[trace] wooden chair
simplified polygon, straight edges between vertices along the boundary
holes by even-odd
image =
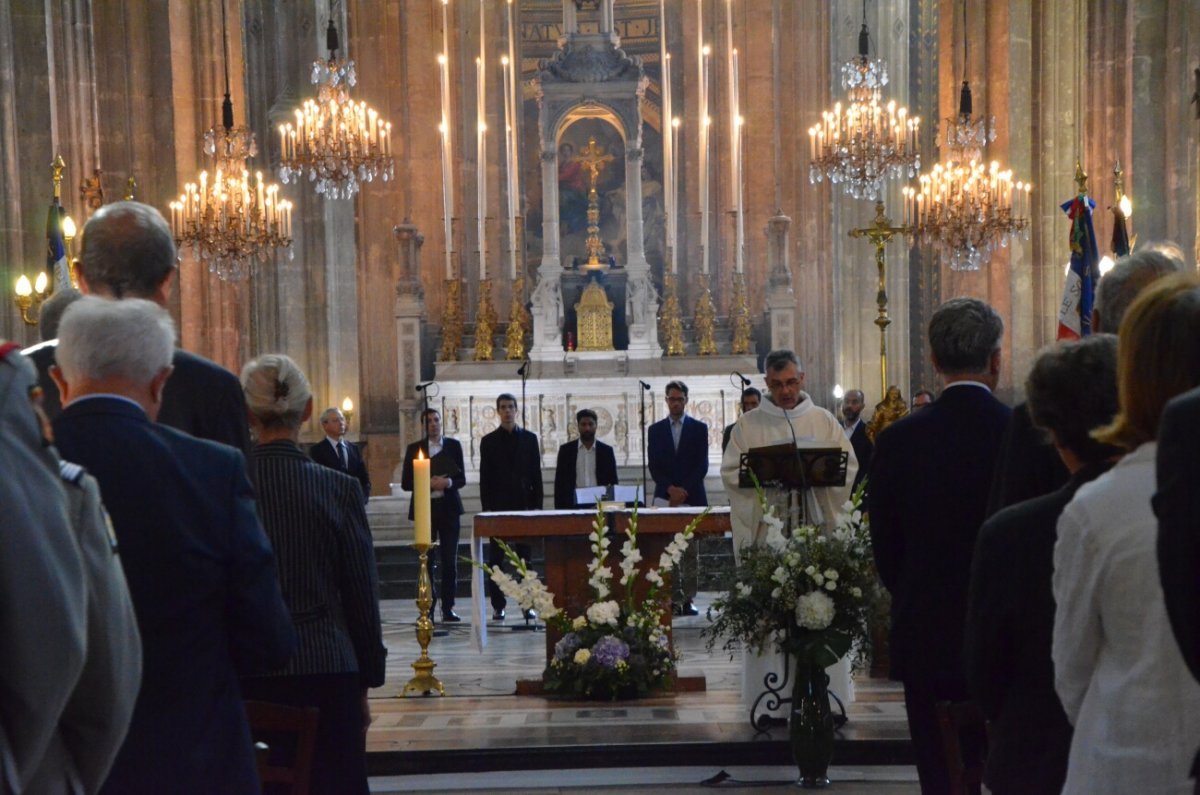
[[[308,795],[319,713],[316,707],[301,708],[256,701],[244,701],[256,752],[257,770],[265,793],[287,792],[291,795]]]
[[[950,774],[951,795],[980,795],[987,754],[987,724],[981,709],[974,702],[956,702],[944,701],[936,704],[936,712],[948,769]]]

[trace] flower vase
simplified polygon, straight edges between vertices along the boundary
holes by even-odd
[[[796,664],[796,674],[793,684],[791,710],[789,724],[789,737],[793,758],[799,769],[800,776],[797,783],[804,788],[825,788],[831,783],[826,774],[833,755],[833,718],[829,703],[828,688],[829,678],[824,669],[798,660]]]

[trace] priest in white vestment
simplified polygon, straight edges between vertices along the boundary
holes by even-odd
[[[799,449],[840,447],[850,455],[845,486],[812,488],[801,494],[778,488],[768,488],[766,494],[768,504],[776,506],[777,513],[790,528],[796,523],[799,511],[788,512],[789,506],[804,498],[809,522],[831,530],[850,495],[858,465],[852,447],[839,422],[832,413],[814,404],[810,396],[803,391],[805,374],[796,354],[789,350],[776,350],[767,355],[765,363],[767,396],[758,408],[742,415],[734,426],[722,460],[721,473],[730,503],[735,558],[739,563],[741,547],[765,542],[766,530],[761,521],[762,511],[755,489],[739,487],[740,456],[751,449],[794,442]],[[783,680],[787,658],[771,651],[758,656],[745,651],[741,699],[749,708],[764,690],[764,676],[773,670]],[[831,690],[847,702],[853,700],[848,658],[828,669]],[[786,716],[785,710],[759,710],[779,719]]]

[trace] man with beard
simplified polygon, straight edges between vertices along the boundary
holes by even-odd
[[[861,421],[861,413],[865,404],[865,395],[861,389],[852,389],[846,392],[842,410],[844,425],[844,431],[852,446],[858,463],[858,472],[852,484],[856,490],[869,468],[874,445],[868,437],[866,425]]]
[[[573,509],[578,507],[576,500],[576,489],[618,484],[615,454],[612,447],[595,439],[598,421],[597,412],[586,408],[578,411],[576,417],[580,438],[560,445],[557,458],[554,493],[554,508],[559,509]]]

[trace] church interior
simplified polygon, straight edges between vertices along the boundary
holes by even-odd
[[[29,347],[39,341],[38,306],[69,283],[77,232],[104,205],[130,198],[161,210],[178,242],[179,272],[168,305],[182,347],[237,373],[256,355],[285,352],[308,374],[317,409],[300,430],[302,443],[322,441],[321,409],[341,406],[373,484],[368,507],[384,603],[389,682],[377,691],[368,751],[375,792],[418,788],[577,791],[555,775],[524,781],[513,770],[597,769],[593,792],[625,787],[708,789],[692,771],[678,779],[621,779],[615,769],[738,765],[744,785],[790,765],[785,733],[756,734],[737,702],[737,664],[704,648],[705,613],[734,563],[727,535],[700,542],[700,615],[676,621],[683,673],[708,679],[707,690],[590,709],[514,694],[511,682],[540,673],[542,638],[494,626],[486,657],[473,646],[488,605],[418,647],[413,633],[419,584],[408,495],[400,486],[405,447],[424,436],[423,411],[433,407],[465,453],[463,556],[478,512],[481,440],[501,424],[496,395],[519,397],[519,425],[536,433],[548,492],[554,481],[555,450],[579,437],[578,410],[595,412],[596,438],[613,447],[621,483],[647,483],[645,427],[667,416],[667,382],[687,381],[687,414],[708,424],[708,504],[725,506],[721,430],[738,419],[744,385],[762,388],[768,351],[795,350],[812,403],[840,415],[846,394],[861,389],[865,419],[943,385],[931,360],[928,325],[945,300],[976,297],[995,309],[1004,325],[996,398],[1017,405],[1038,352],[1065,334],[1084,335],[1072,294],[1073,200],[1090,199],[1099,273],[1139,246],[1173,243],[1191,270],[1200,258],[1200,4],[1189,0],[17,0],[0,4],[0,280],[9,294],[0,311],[0,337]],[[835,756],[843,792],[918,792],[899,686],[861,671]],[[395,699],[425,643],[448,687],[445,699]],[[467,604],[472,572],[460,565],[459,605]]]

